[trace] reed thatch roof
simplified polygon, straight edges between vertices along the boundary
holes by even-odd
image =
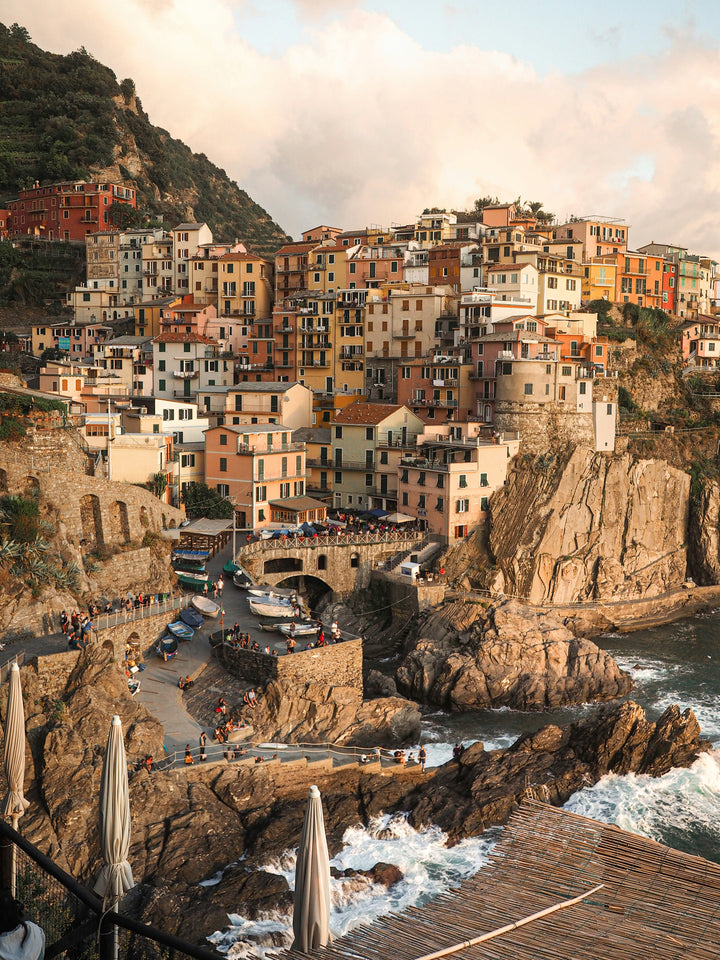
[[[654,960],[717,960],[720,941],[720,867],[701,858],[687,855],[617,828],[535,802],[528,802],[511,818],[493,852],[489,865],[457,889],[442,895],[426,906],[386,917],[358,929],[313,953],[315,960],[416,960],[436,954],[470,960],[635,960],[642,957]],[[472,946],[466,942],[542,912],[546,914]],[[586,898],[547,912],[559,903],[580,897]],[[290,951],[283,956],[298,958],[304,955]]]

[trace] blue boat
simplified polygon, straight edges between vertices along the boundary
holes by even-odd
[[[168,624],[167,629],[175,636],[182,640],[188,641],[192,639],[194,635],[194,630],[187,624],[181,621],[177,621],[172,623]]]
[[[166,636],[161,639],[156,649],[156,654],[166,662],[177,655],[179,647],[179,641],[177,637],[173,636]]]
[[[172,551],[171,556],[171,560],[180,560],[199,561],[204,562],[208,560],[211,552],[207,550],[196,550],[177,548]]]
[[[193,629],[198,629],[204,625],[204,619],[194,608],[188,608],[181,611],[178,618]]]

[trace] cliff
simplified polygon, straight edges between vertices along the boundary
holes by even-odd
[[[3,151],[0,160],[0,202],[16,196],[19,186],[38,180],[42,183],[91,178],[119,182],[136,187],[143,212],[153,218],[162,216],[167,226],[190,220],[207,222],[218,239],[242,239],[254,252],[269,256],[287,237],[266,211],[203,154],[196,154],[165,130],[150,123],[130,78],[119,83],[112,70],[96,61],[83,47],[65,56],[48,53],[31,42],[25,30],[0,26],[0,98],[3,102]],[[135,225],[133,220],[116,223],[119,227]]]
[[[577,447],[568,458],[550,454],[532,459],[523,458],[510,470],[507,485],[492,498],[490,548],[497,566],[491,586],[495,592],[522,597],[536,603],[613,599],[637,599],[657,596],[680,586],[686,577],[690,475],[659,460],[638,460],[627,454],[611,456],[593,453],[589,448]]]

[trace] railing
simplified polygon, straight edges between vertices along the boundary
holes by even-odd
[[[374,471],[376,467],[374,459],[369,462],[365,460],[361,461],[355,460],[349,460],[343,459],[342,462],[334,462],[332,465],[333,469],[342,470],[350,470],[361,471],[365,470],[370,471]]]
[[[15,897],[26,904],[32,918],[44,930],[46,941],[45,958],[72,956],[96,957],[106,960],[117,956],[135,960],[181,960],[186,957],[198,960],[217,960],[217,953],[197,946],[149,925],[113,911],[105,912],[102,900],[66,872],[5,822],[0,819],[0,888],[11,888],[14,861]]]
[[[412,531],[392,530],[356,533],[338,529],[334,532],[327,531],[315,537],[305,537],[297,535],[288,536],[278,539],[259,540],[243,546],[238,549],[238,555],[251,555],[271,550],[295,548],[306,548],[311,549],[321,545],[355,546],[405,542],[415,542],[418,534]],[[395,496],[388,491],[385,496]]]

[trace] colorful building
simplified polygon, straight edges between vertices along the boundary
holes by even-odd
[[[627,247],[629,235],[629,227],[623,219],[613,218],[588,216],[574,219],[553,228],[553,238],[560,241],[580,241],[582,245],[581,260],[586,261],[609,254],[616,254],[624,251]]]
[[[73,181],[40,186],[37,181],[33,187],[21,190],[18,199],[9,202],[10,232],[14,236],[25,235],[40,236],[50,240],[85,240],[86,236],[100,230],[108,230],[112,225],[111,209],[113,204],[127,205],[135,209],[137,201],[135,189],[118,184],[80,181]]]

